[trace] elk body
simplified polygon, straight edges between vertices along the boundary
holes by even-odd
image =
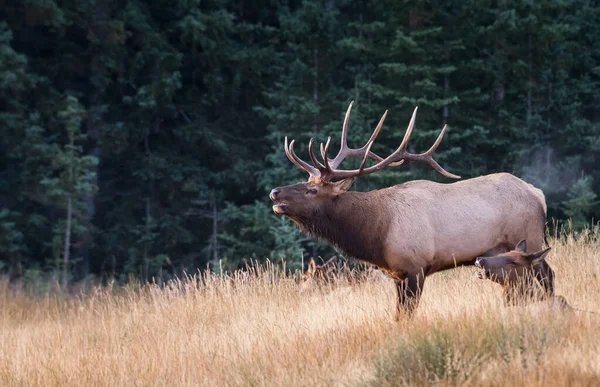
[[[534,252],[542,248],[547,206],[542,191],[508,173],[498,173],[446,184],[423,180],[411,181],[391,187],[367,192],[348,192],[355,177],[375,172],[389,166],[399,166],[406,160],[425,162],[443,175],[452,178],[461,178],[444,170],[433,158],[433,153],[442,140],[446,127],[442,131],[430,149],[422,154],[411,154],[406,149],[414,126],[417,108],[413,113],[405,135],[398,149],[384,159],[370,150],[384,122],[386,111],[366,145],[358,149],[348,148],[346,138],[352,102],[347,111],[342,130],[340,151],[334,159],[327,157],[330,141],[320,147],[322,161],[316,160],[310,139],[309,153],[313,166],[305,162],[294,153],[294,140],[289,144],[285,138],[285,153],[293,164],[309,173],[309,181],[273,189],[269,196],[275,203],[272,211],[289,217],[304,233],[329,241],[341,254],[373,264],[387,272],[397,283],[399,312],[411,313],[417,305],[426,277],[433,273],[463,265],[473,265],[477,257],[507,252],[524,237]],[[338,167],[345,157],[362,157],[359,170],[342,170]],[[367,168],[366,161],[370,158],[378,162]]]
[[[513,250],[490,257],[480,257],[476,259],[475,266],[480,269],[477,276],[482,279],[489,279],[503,286],[505,305],[517,304],[523,301],[548,301],[551,307],[563,310],[572,310],[565,298],[554,294],[554,272],[544,261],[551,249],[550,247],[533,253],[527,253],[527,240],[521,240]]]

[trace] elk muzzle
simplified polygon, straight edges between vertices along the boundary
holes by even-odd
[[[286,210],[288,206],[286,203],[279,202],[279,196],[281,192],[281,189],[277,188],[273,188],[269,194],[269,198],[277,204],[273,205],[273,211],[277,214],[285,214]]]
[[[491,273],[485,268],[485,258],[483,257],[478,257],[475,261],[474,265],[478,268],[477,274],[478,278],[483,279],[489,278]]]
[[[482,268],[483,267],[482,262],[483,264],[483,257],[478,257],[475,261],[475,266],[479,268]]]
[[[269,195],[269,196],[272,201],[277,201],[277,197],[281,191],[281,190],[277,188],[273,188],[275,189],[272,189]]]

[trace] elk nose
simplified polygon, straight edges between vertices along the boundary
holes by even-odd
[[[272,189],[269,196],[271,200],[276,201],[277,199],[278,194],[279,196],[280,191],[279,189],[275,188],[276,189]]]
[[[476,266],[481,268],[483,266],[484,262],[484,258],[480,257],[478,257],[475,262],[475,266]]]

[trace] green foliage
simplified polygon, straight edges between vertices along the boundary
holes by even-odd
[[[49,200],[55,201],[68,196],[82,197],[94,192],[96,188],[91,182],[94,176],[89,171],[90,167],[95,165],[99,162],[95,157],[84,154],[82,146],[77,144],[86,139],[85,134],[81,132],[81,126],[86,112],[75,97],[69,95],[65,102],[64,109],[58,112],[59,121],[65,128],[67,142],[63,145],[57,143],[51,155],[51,163],[46,176],[39,182],[45,190]]]
[[[286,257],[296,269],[304,256],[328,256],[331,246],[300,234],[293,223],[272,213],[267,195],[271,188],[304,180],[306,176],[288,161],[282,149],[284,136],[297,139],[299,155],[307,157],[305,145],[310,137],[322,142],[332,135],[332,149],[337,147],[343,116],[350,100],[356,101],[350,121],[349,144],[362,146],[387,108],[390,114],[372,150],[383,155],[398,147],[415,105],[419,107],[416,125],[409,147],[414,153],[426,150],[446,123],[449,130],[435,157],[445,168],[466,178],[496,171],[512,172],[544,190],[551,219],[572,217],[580,224],[599,212],[600,171],[597,167],[600,155],[600,49],[596,43],[600,35],[600,7],[590,0],[509,3],[505,2],[357,1],[246,2],[185,0],[116,2],[105,0],[71,2],[28,0],[0,8],[0,230],[0,270],[15,272],[16,267],[52,269],[63,250],[67,200],[73,199],[72,276],[82,278],[89,274],[152,277],[168,271],[172,276],[210,266],[241,267],[247,260]],[[353,190],[369,190],[421,178],[448,181],[428,168],[412,163],[356,180]],[[360,160],[346,160],[343,167],[355,167]]]
[[[26,56],[18,53],[12,48],[11,43],[13,39],[13,34],[6,22],[0,22],[0,91],[4,100],[9,96],[4,93],[17,93],[25,89],[24,83],[27,76],[25,70],[27,63]]]
[[[571,218],[576,227],[581,227],[586,224],[593,219],[588,218],[592,215],[592,211],[598,204],[597,195],[592,188],[592,177],[583,175],[570,187],[568,194],[568,199],[563,202],[565,215]]]
[[[462,323],[454,321],[454,325],[445,323],[440,326],[436,326],[425,332],[421,332],[414,337],[399,339],[396,345],[384,351],[374,358],[376,370],[375,378],[370,384],[378,386],[405,385],[427,385],[436,383],[460,385],[469,381],[470,377],[489,362],[498,361],[508,368],[521,367],[525,369],[529,367],[536,367],[544,362],[547,350],[560,336],[554,329],[529,325],[525,322],[513,325],[506,325],[499,321],[492,324],[484,322],[475,327],[469,327],[468,335],[457,335]]]
[[[12,212],[4,207],[0,211],[0,254],[5,255],[10,255],[22,252],[26,247],[23,245],[24,235],[16,221],[23,216],[17,212]],[[2,268],[0,262],[0,270]]]

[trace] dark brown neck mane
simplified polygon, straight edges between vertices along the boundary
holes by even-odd
[[[381,208],[376,205],[377,200],[373,200],[373,192],[346,192],[335,197],[329,202],[307,216],[295,216],[291,218],[303,233],[325,240],[332,244],[338,252],[350,257],[378,265],[383,263],[384,253],[384,244],[389,225],[390,213],[382,213]]]

